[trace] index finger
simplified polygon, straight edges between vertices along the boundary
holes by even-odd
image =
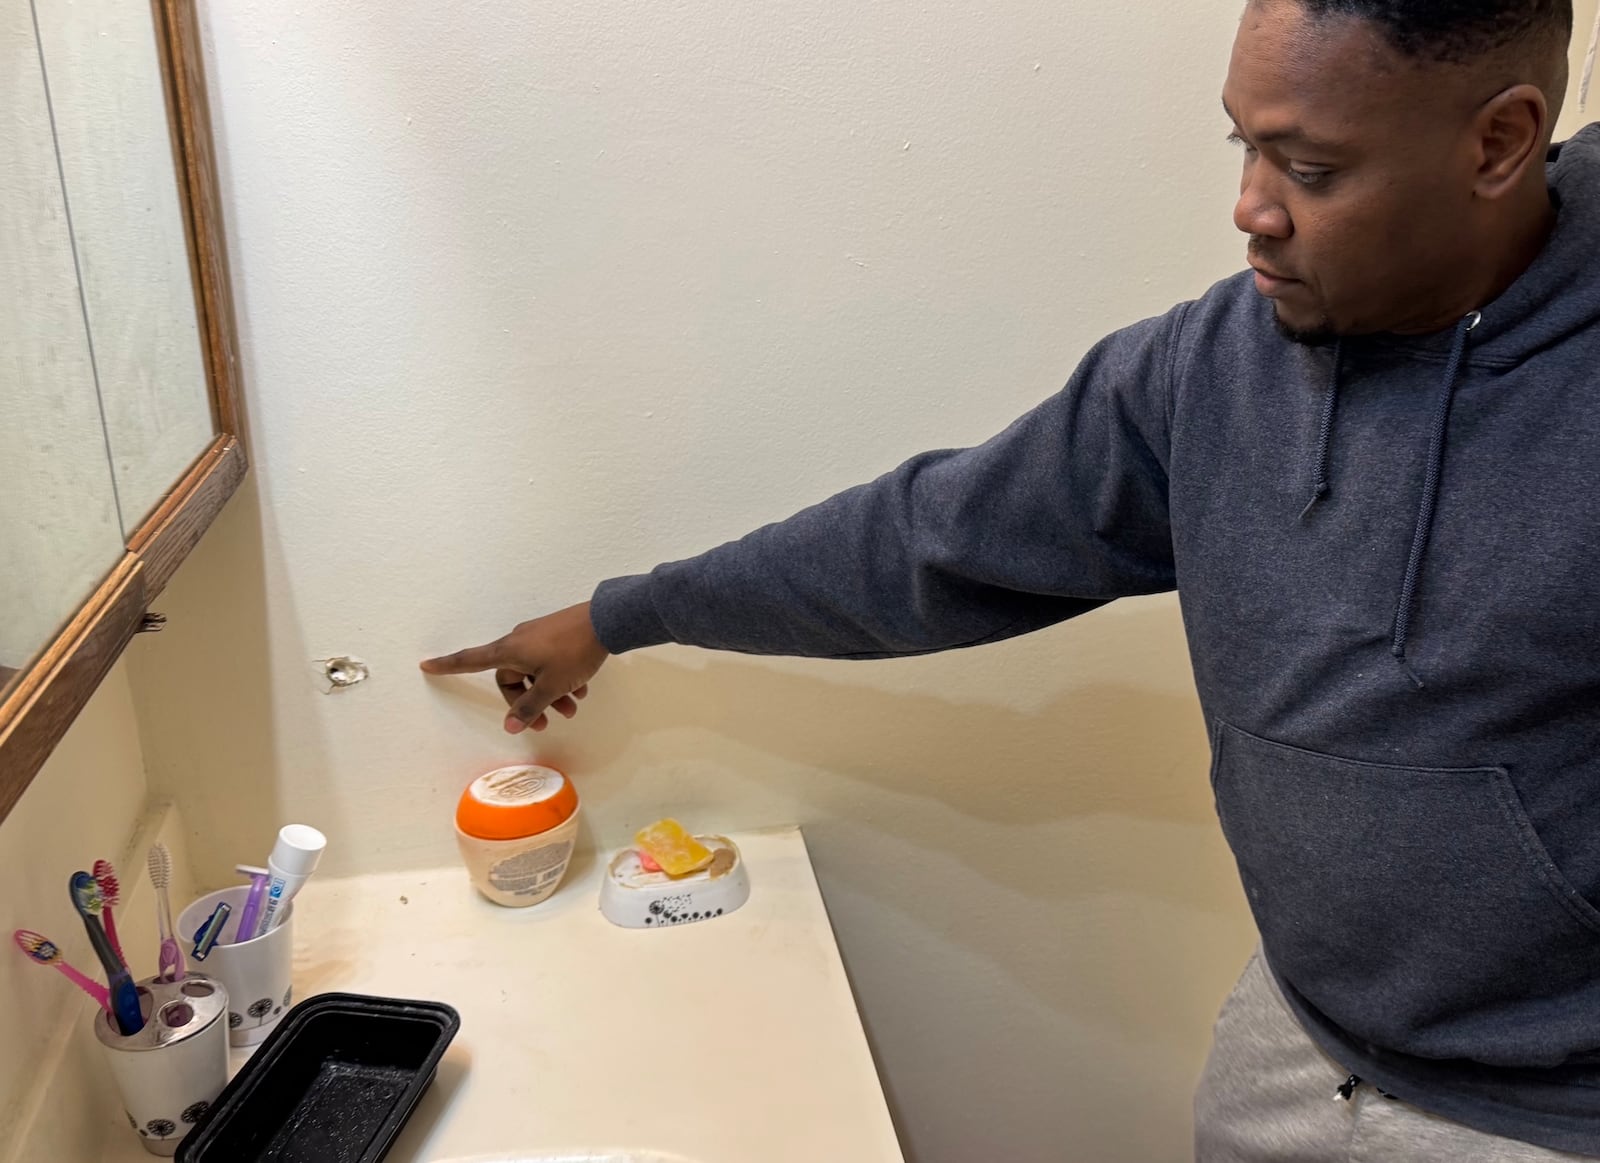
[[[497,668],[503,660],[502,643],[498,640],[488,644],[468,648],[449,654],[425,660],[419,665],[425,673],[441,675],[472,673]]]

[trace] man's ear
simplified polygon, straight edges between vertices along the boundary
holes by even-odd
[[[1479,109],[1473,124],[1477,165],[1475,192],[1478,197],[1489,200],[1502,198],[1519,187],[1530,166],[1544,164],[1544,142],[1548,133],[1550,112],[1544,92],[1534,84],[1518,84],[1501,92]]]

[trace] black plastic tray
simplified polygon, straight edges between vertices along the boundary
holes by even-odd
[[[328,992],[308,999],[293,1008],[223,1092],[176,1152],[178,1163],[377,1163],[382,1160],[433,1078],[444,1051],[459,1028],[459,1014],[446,1004]]]

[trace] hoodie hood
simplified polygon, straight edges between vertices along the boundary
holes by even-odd
[[[1470,350],[1473,363],[1517,364],[1600,320],[1600,123],[1594,123],[1550,150],[1547,166],[1548,179],[1558,211],[1556,225],[1543,251],[1524,274],[1496,300],[1482,308],[1482,322],[1472,335]]]

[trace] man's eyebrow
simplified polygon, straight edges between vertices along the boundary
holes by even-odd
[[[1341,148],[1338,144],[1313,137],[1295,125],[1253,134],[1251,139],[1257,143],[1271,143],[1285,141],[1291,141],[1309,146],[1316,149],[1331,151]],[[1224,98],[1222,102],[1223,111],[1236,126],[1240,123]]]

